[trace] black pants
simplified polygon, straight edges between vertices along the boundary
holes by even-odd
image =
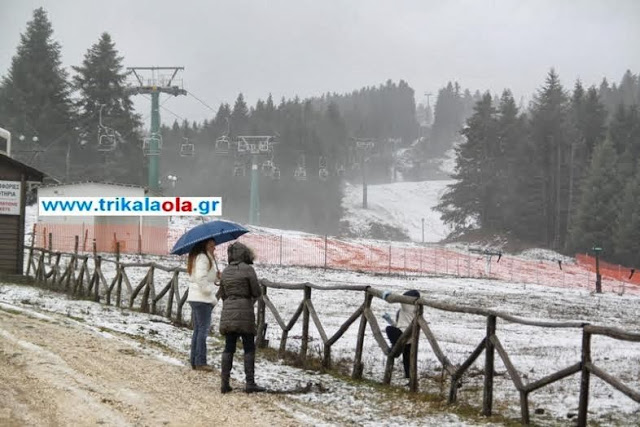
[[[405,344],[402,354],[403,358],[403,363],[405,378],[409,378],[410,356],[411,344]],[[386,333],[390,341],[392,346],[396,343],[402,334],[402,330],[396,327],[392,326],[386,326]]]
[[[236,344],[239,337],[242,338],[244,354],[255,353],[255,344],[254,340],[255,336],[251,334],[227,333],[225,336],[225,344],[224,353],[235,353],[236,349]]]

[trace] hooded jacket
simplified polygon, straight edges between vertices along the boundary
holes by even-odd
[[[228,247],[228,265],[224,270],[222,274],[220,294],[223,304],[220,322],[220,333],[224,335],[228,333],[251,334],[257,334],[255,321],[254,304],[257,298],[261,296],[261,291],[256,273],[252,266],[254,258],[253,252],[244,244],[237,242]]]

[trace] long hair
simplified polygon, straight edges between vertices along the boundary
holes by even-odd
[[[212,261],[209,255],[206,250],[206,246],[208,242],[208,240],[197,243],[194,247],[193,247],[189,253],[188,257],[187,266],[187,274],[191,275],[197,256],[203,253],[206,255],[209,262],[209,270],[212,266]]]

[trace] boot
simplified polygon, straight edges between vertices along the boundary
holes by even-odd
[[[232,388],[230,386],[230,373],[232,368],[233,362],[233,353],[228,353],[222,352],[221,369],[221,393],[224,394],[232,391]]]
[[[267,390],[263,387],[258,386],[255,382],[254,374],[255,364],[255,353],[254,352],[250,353],[244,353],[244,362],[246,382],[245,391],[246,393],[263,392]]]

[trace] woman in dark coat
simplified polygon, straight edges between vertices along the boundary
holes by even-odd
[[[237,339],[241,338],[243,343],[245,376],[246,380],[245,392],[249,393],[265,391],[265,388],[258,386],[255,382],[254,376],[255,356],[255,336],[257,332],[256,327],[254,309],[255,300],[262,294],[255,271],[252,266],[254,255],[250,248],[238,241],[228,247],[228,265],[222,273],[220,296],[223,302],[220,324],[220,333],[225,336],[225,347],[222,354],[221,373],[221,392],[226,393],[232,390],[229,383]]]

